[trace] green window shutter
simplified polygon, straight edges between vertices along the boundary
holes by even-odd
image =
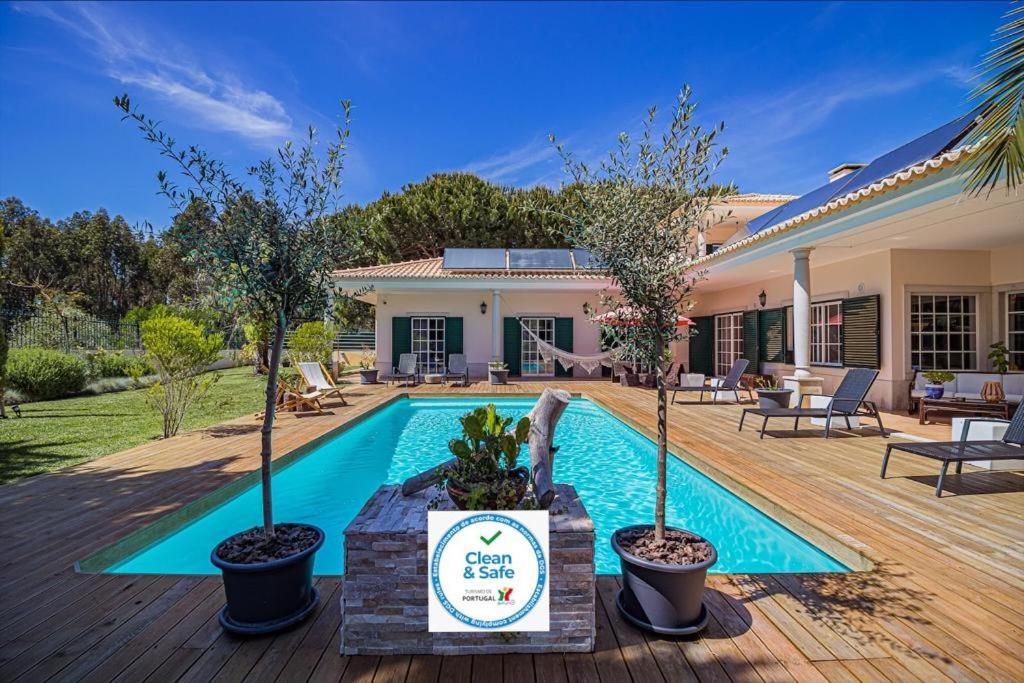
[[[742,345],[743,353],[743,357],[749,361],[748,372],[755,374],[759,373],[759,347],[758,324],[758,311],[745,311],[742,316],[743,322],[743,340]]]
[[[445,322],[445,346],[447,355],[464,353],[463,334],[463,317],[446,317]],[[448,365],[448,360],[446,356],[444,363]]]
[[[842,300],[842,359],[844,367],[859,367],[879,369],[881,360],[880,319],[880,295],[871,295]]]
[[[786,327],[786,313],[784,308],[762,310],[759,313],[758,330],[760,361],[771,363],[785,363]]]
[[[398,368],[400,354],[411,352],[411,317],[396,317],[392,317],[392,367]]]
[[[518,320],[514,317],[504,317],[504,324],[503,346],[504,356],[504,361],[508,367],[510,376],[521,376],[521,326]]]
[[[689,371],[693,373],[699,373],[710,376],[714,374],[714,318],[710,316],[692,318],[696,326],[690,328],[689,349]]]
[[[555,318],[554,325],[555,341],[555,345],[558,349],[569,352],[573,351],[573,318]],[[554,362],[555,376],[572,376],[572,370],[564,368],[556,358]]]

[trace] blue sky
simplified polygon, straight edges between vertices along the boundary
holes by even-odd
[[[101,207],[159,228],[169,221],[167,201],[156,195],[155,171],[168,167],[128,124],[122,123],[110,100],[123,91],[184,143],[198,143],[239,171],[312,124],[323,130],[337,120],[343,97],[354,101],[353,143],[345,180],[345,199],[362,203],[438,171],[469,170],[507,185],[557,184],[563,175],[546,135],[554,132],[583,157],[596,157],[613,145],[617,131],[635,129],[648,105],[669,105],[682,83],[692,84],[707,122],[725,121],[730,156],[719,175],[748,191],[800,193],[821,184],[828,169],[844,161],[865,161],[966,111],[974,66],[985,53],[1009,3],[363,4],[180,3],[48,4],[0,4],[0,196],[15,195],[52,218]]]

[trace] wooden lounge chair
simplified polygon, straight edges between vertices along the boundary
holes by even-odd
[[[275,404],[275,414],[291,410],[309,410],[314,411],[319,415],[323,415],[324,411],[320,402],[324,395],[321,391],[304,392],[290,385],[283,379],[279,379]],[[265,410],[255,414],[256,419],[262,419],[265,414]]]
[[[726,377],[716,386],[678,386],[673,389],[671,403],[675,403],[677,393],[681,392],[688,393],[699,392],[701,403],[705,393],[712,393],[712,402],[716,404],[719,393],[731,394],[735,397],[736,403],[740,403],[739,391],[746,391],[750,400],[754,400],[751,388],[742,383],[741,378],[749,363],[747,359],[739,358],[734,363]]]
[[[405,386],[409,386],[415,384],[417,377],[417,356],[413,353],[405,353],[400,355],[398,367],[392,369],[390,373],[384,377],[386,384],[393,382],[403,381]]]
[[[941,461],[942,463],[935,491],[936,497],[941,497],[943,484],[950,463],[956,463],[956,474],[961,474],[963,463],[976,460],[1005,460],[1024,459],[1024,407],[1019,407],[1011,421],[994,418],[965,418],[960,440],[951,442],[909,443],[889,444],[886,449],[881,468],[880,477],[884,480],[891,453],[896,450],[919,456]],[[971,424],[976,422],[997,422],[1009,425],[1002,440],[967,441]]]
[[[342,404],[347,406],[348,404],[342,394],[343,388],[336,385],[322,363],[318,362],[299,362],[296,364],[299,372],[307,386],[313,386],[317,390],[322,392],[324,398],[336,397],[340,399]]]
[[[831,399],[826,408],[747,408],[743,410],[738,430],[742,430],[744,418],[749,413],[764,417],[760,435],[763,440],[768,419],[776,417],[794,417],[794,431],[798,431],[800,418],[825,418],[824,438],[829,438],[832,419],[839,416],[845,420],[847,428],[851,428],[848,418],[856,416],[870,417],[876,420],[883,437],[889,437],[884,428],[876,404],[864,399],[878,374],[878,370],[863,368],[855,368],[848,371],[832,396],[823,395]]]
[[[461,381],[461,386],[468,386],[469,382],[468,373],[468,364],[466,354],[450,354],[448,360],[448,364],[443,374],[443,381],[446,382],[450,379]]]

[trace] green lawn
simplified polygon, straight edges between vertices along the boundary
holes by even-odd
[[[158,415],[145,401],[141,390],[136,390],[60,400],[23,404],[20,420],[8,409],[9,420],[0,420],[0,483],[10,483],[24,477],[55,470],[123,450],[160,437],[162,433],[161,421]],[[198,429],[261,410],[264,398],[265,378],[254,376],[251,367],[242,367],[219,371],[220,378],[202,406],[191,410],[181,431]]]

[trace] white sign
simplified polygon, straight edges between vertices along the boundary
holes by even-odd
[[[549,517],[547,511],[433,511],[428,513],[428,612],[430,632],[504,631],[549,631]]]

